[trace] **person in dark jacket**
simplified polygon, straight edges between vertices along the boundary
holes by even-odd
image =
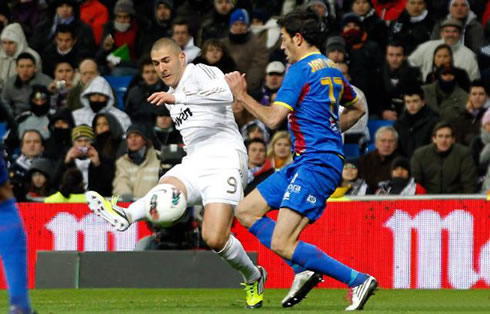
[[[375,136],[375,143],[376,149],[368,154],[364,155],[359,158],[359,169],[360,177],[364,179],[368,185],[370,191],[375,191],[379,182],[384,180],[388,180],[391,176],[391,162],[399,155],[396,151],[398,139],[398,133],[392,126],[385,126],[377,129]]]
[[[486,111],[485,105],[488,99],[488,93],[482,80],[476,80],[471,85],[469,97],[468,101],[466,105],[464,114],[455,122],[455,134],[456,142],[469,147],[476,136],[477,137],[480,133],[481,125],[481,120]]]
[[[346,49],[350,59],[349,72],[352,79],[350,82],[364,92],[369,106],[369,113],[379,113],[380,94],[379,93],[380,75],[383,58],[383,54],[377,43],[369,39],[367,34],[362,28],[360,17],[353,13],[349,13],[344,15],[342,22],[342,36],[346,43]]]
[[[400,118],[395,122],[394,127],[397,131],[399,135],[398,144],[398,152],[409,159],[416,149],[431,142],[432,132],[435,125],[438,121],[439,117],[429,106],[425,105],[423,90],[419,86],[411,89],[406,90],[403,97],[405,109]]]
[[[469,149],[462,145],[455,143],[454,130],[453,126],[447,122],[441,121],[434,127],[432,139],[433,143],[423,146],[416,150],[411,159],[411,168],[416,182],[420,184],[426,189],[428,194],[452,194],[475,193],[477,186],[477,174],[475,164]]]
[[[384,64],[381,71],[382,83],[382,91],[379,92],[384,96],[380,105],[380,116],[385,120],[397,120],[402,113],[404,108],[403,91],[408,87],[421,84],[422,80],[420,72],[417,68],[410,66],[406,59],[405,49],[402,43],[393,41],[388,43],[386,50],[386,56]]]
[[[29,46],[37,51],[42,51],[45,46],[53,41],[58,26],[64,24],[71,25],[77,32],[77,36],[80,46],[83,47],[89,51],[95,51],[96,45],[92,30],[89,25],[80,20],[80,10],[78,2],[74,0],[56,0],[49,3],[49,17],[43,21],[42,21],[33,29],[33,35],[30,39]]]
[[[397,20],[393,21],[390,25],[389,38],[403,43],[405,47],[405,51],[406,55],[410,55],[415,49],[419,45],[430,39],[431,34],[434,23],[434,21],[427,9],[427,5],[426,0],[407,0],[405,9]]]
[[[151,130],[155,126],[156,112],[156,106],[147,101],[148,97],[155,92],[167,91],[168,87],[162,81],[158,76],[153,65],[150,56],[145,56],[141,59],[139,67],[141,80],[134,86],[129,89],[127,98],[123,109],[129,116],[132,123],[144,124],[147,129]]]
[[[391,177],[389,180],[378,182],[378,188],[375,193],[377,195],[397,195],[410,196],[420,194],[426,194],[426,190],[419,184],[415,182],[414,178],[412,177],[411,172],[410,163],[408,159],[400,156],[394,159],[392,163],[391,170]]]

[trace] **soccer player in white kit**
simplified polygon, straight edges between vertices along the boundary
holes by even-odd
[[[247,154],[231,109],[233,97],[222,72],[218,68],[200,64],[196,65],[192,64],[186,65],[186,57],[180,48],[172,39],[162,38],[154,43],[151,53],[152,62],[161,79],[170,87],[169,92],[158,92],[151,95],[147,100],[156,105],[167,105],[176,127],[181,133],[187,153],[180,164],[172,168],[160,179],[159,184],[171,184],[186,195],[187,205],[202,204],[204,208],[202,227],[202,235],[208,246],[218,254],[232,267],[241,273],[245,282],[247,308],[259,308],[262,304],[264,286],[267,274],[262,267],[254,265],[244,250],[240,242],[231,234],[230,230],[234,215],[234,208],[243,197],[243,189],[247,174]],[[120,207],[106,200],[95,192],[87,192],[87,200],[92,211],[98,214],[121,231],[127,229],[132,222],[146,218],[144,202],[142,197],[127,208]]]

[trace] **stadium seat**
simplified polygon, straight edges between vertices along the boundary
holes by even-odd
[[[4,136],[6,132],[7,126],[5,122],[1,122],[3,123],[0,123],[0,138],[1,140]]]
[[[133,78],[133,76],[105,76],[104,78],[107,80],[116,93],[118,99],[117,99],[116,103],[118,108],[122,110],[124,106],[123,97],[127,90],[127,88]]]
[[[350,144],[348,143],[343,145],[343,150],[346,161],[348,159],[356,159],[361,155],[360,152],[360,148],[358,144]]]
[[[386,126],[393,126],[394,122],[395,121],[385,120],[369,120],[368,123],[368,127],[370,135],[370,142],[368,143],[373,144],[375,141],[375,134],[377,130],[381,127]]]

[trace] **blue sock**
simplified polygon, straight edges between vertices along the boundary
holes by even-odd
[[[299,241],[291,260],[295,263],[304,267],[307,269],[327,275],[346,284],[350,287],[354,287],[358,285],[368,278],[366,274],[360,273],[332,258],[315,246],[305,242]]]
[[[0,203],[0,255],[2,258],[8,285],[9,289],[9,301],[11,305],[15,305],[26,311],[31,310],[27,286],[27,268],[26,245],[26,237],[22,221],[18,213],[17,208],[15,203],[15,199],[10,199]]]
[[[256,221],[249,229],[250,232],[258,238],[261,243],[270,249],[271,247],[271,240],[274,229],[276,224],[275,221],[264,215],[263,217]],[[293,270],[295,274],[302,272],[306,270],[305,268],[299,265],[295,264],[289,260],[283,259]]]

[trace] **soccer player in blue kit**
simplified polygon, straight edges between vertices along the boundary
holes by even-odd
[[[27,268],[26,245],[26,237],[23,224],[17,209],[12,189],[8,181],[7,168],[5,164],[3,151],[0,147],[0,255],[2,259],[5,271],[9,292],[9,302],[10,306],[9,313],[14,314],[32,313],[27,286]]]
[[[290,307],[300,302],[313,287],[326,275],[344,283],[351,289],[351,304],[345,311],[361,310],[378,285],[375,277],[357,271],[332,258],[315,246],[299,240],[300,233],[308,224],[316,221],[322,214],[328,197],[332,194],[340,182],[344,160],[342,149],[341,132],[353,126],[364,113],[363,106],[352,87],[335,66],[334,62],[321,54],[319,50],[323,40],[322,23],[311,11],[296,10],[279,19],[278,23],[281,28],[281,45],[291,65],[277,94],[275,102],[270,106],[263,106],[247,94],[245,76],[237,72],[228,73],[225,77],[235,97],[247,110],[271,128],[276,128],[287,116],[289,131],[293,140],[294,162],[270,176],[239,203],[236,214],[240,222],[266,246],[284,259],[292,267],[296,274],[291,290],[282,302],[283,307]],[[264,215],[273,208],[279,210],[277,222]],[[338,113],[339,105],[345,106],[345,110],[340,117]]]

